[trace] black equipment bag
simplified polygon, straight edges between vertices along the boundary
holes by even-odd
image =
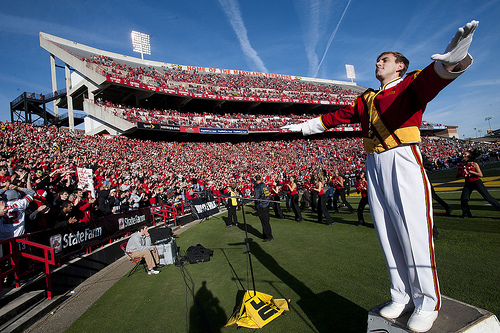
[[[213,250],[205,248],[200,244],[195,245],[197,246],[191,246],[187,249],[186,254],[188,260],[190,264],[199,263],[210,261],[210,256],[213,256]]]

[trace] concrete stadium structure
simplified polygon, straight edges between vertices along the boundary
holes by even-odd
[[[56,58],[64,62],[66,90],[66,96],[54,101],[54,116],[58,118],[59,108],[68,109],[68,128],[74,129],[73,110],[82,110],[88,115],[85,119],[85,133],[91,135],[100,134],[123,135],[132,135],[154,129],[159,130],[161,124],[142,124],[128,121],[109,112],[101,105],[95,103],[96,100],[110,101],[114,103],[144,108],[172,109],[181,112],[204,112],[218,114],[231,113],[256,115],[260,114],[278,116],[290,114],[321,114],[333,111],[353,101],[356,96],[366,89],[352,82],[308,78],[294,76],[182,65],[146,60],[101,50],[61,38],[40,32],[40,46],[50,53],[52,88],[54,92],[58,91],[56,69]],[[109,76],[110,68],[89,60],[97,58],[111,59],[115,63],[134,70],[145,69],[161,75],[170,70],[223,76],[232,75],[244,75],[254,77],[277,78],[291,81],[331,87],[346,92],[342,102],[331,102],[340,96],[332,95],[322,99],[274,98],[264,97],[260,98],[235,96],[231,94],[217,94],[189,92],[189,88],[195,83],[187,82],[172,82],[178,89],[162,86],[149,77],[143,77],[141,81]],[[424,123],[420,129],[426,134],[440,132],[443,137],[456,136],[456,127],[430,124]],[[360,135],[360,128],[355,126],[338,129],[336,135]],[[166,126],[162,135],[179,136],[179,129]],[[292,135],[290,133],[280,133],[276,130],[267,132],[268,136]],[[249,131],[243,134],[263,135],[262,131]],[[217,135],[217,131],[206,131],[211,135]],[[229,134],[241,134],[238,132]]]

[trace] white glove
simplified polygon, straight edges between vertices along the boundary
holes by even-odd
[[[303,134],[305,136],[324,132],[326,129],[323,125],[321,121],[321,117],[317,117],[309,120],[300,124],[288,125],[281,127],[281,129],[286,129],[290,131],[295,132],[301,131]]]
[[[464,27],[459,28],[457,32],[448,45],[446,49],[444,54],[435,54],[431,56],[431,59],[440,61],[446,66],[455,66],[460,62],[467,56],[469,47],[471,43],[473,34],[478,25],[478,21],[473,20],[465,25]]]
[[[280,129],[292,131],[290,132],[297,132],[302,131],[302,123],[300,124],[295,124],[282,126]]]

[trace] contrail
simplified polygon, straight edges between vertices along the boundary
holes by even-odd
[[[351,0],[349,0],[339,21],[337,25],[331,35],[327,44],[325,51],[321,60],[313,76],[314,77],[316,77],[321,66],[325,58],[327,53],[336,34],[339,27],[348,8],[351,2]]]
[[[241,48],[244,53],[254,64],[257,68],[258,71],[264,72],[268,72],[268,71],[262,60],[260,58],[257,53],[252,47],[248,38],[247,31],[242,18],[238,5],[237,1],[233,0],[218,0],[227,15],[234,31],[235,32],[240,43]]]
[[[308,38],[306,40],[306,46],[305,50],[309,63],[308,75],[311,75],[317,66],[319,62],[318,56],[315,51],[320,35],[319,31],[320,29],[319,25],[322,21],[321,16],[322,13],[325,14],[323,8],[327,6],[322,6],[321,1],[311,0],[309,9],[310,17],[310,21]]]

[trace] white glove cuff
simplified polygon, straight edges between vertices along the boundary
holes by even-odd
[[[303,126],[302,131],[304,136],[321,133],[325,131],[326,129],[323,124],[321,120],[321,117],[317,117],[309,120],[303,124]]]
[[[469,68],[473,61],[472,55],[468,54],[467,55],[462,61],[459,62],[459,63],[463,69],[459,71],[455,72],[451,72],[445,69],[445,64],[444,63],[440,61],[436,61],[434,65],[435,72],[443,79],[455,79],[467,69]]]

